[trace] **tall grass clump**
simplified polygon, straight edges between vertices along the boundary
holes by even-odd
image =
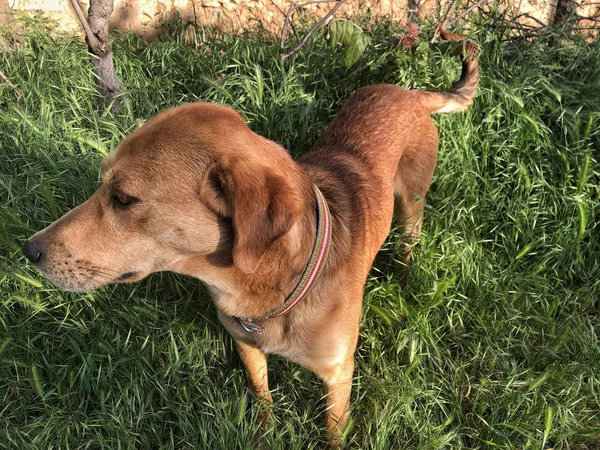
[[[119,114],[98,110],[92,70],[82,41],[52,32],[52,23],[24,18],[20,31],[4,32],[0,68],[25,97],[21,100],[6,83],[0,89],[0,448],[17,449],[251,449],[257,409],[246,387],[245,371],[200,282],[172,274],[156,274],[139,283],[76,294],[56,289],[30,266],[19,251],[24,240],[87,198],[99,184],[99,161],[142,122],[165,108],[187,102],[208,101],[235,107],[257,132],[284,145],[295,157],[307,151],[345,100],[360,86],[384,81],[415,89],[446,90],[460,74],[460,64],[446,45],[423,41],[410,51],[393,46],[398,26],[389,22],[361,22],[372,41],[357,63],[346,69],[343,54],[329,45],[324,33],[317,34],[306,49],[282,65],[278,61],[278,40],[259,30],[235,36],[200,27],[190,45],[181,38],[184,26],[173,25],[167,36],[151,44],[129,34],[114,38],[116,71],[127,91]],[[347,447],[359,449],[591,449],[600,447],[600,319],[600,54],[598,44],[567,30],[549,29],[533,40],[515,38],[493,14],[475,19],[472,35],[482,47],[480,89],[474,104],[466,113],[435,116],[440,133],[440,152],[434,182],[428,195],[423,230],[407,277],[398,280],[393,270],[403,251],[395,227],[377,260],[367,284],[352,401],[353,419]],[[323,405],[321,384],[311,373],[279,358],[269,358],[276,421],[265,440],[274,449],[321,448]],[[424,36],[433,34],[432,24],[424,24]]]

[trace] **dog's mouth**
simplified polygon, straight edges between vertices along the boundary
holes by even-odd
[[[139,280],[145,276],[144,272],[137,270],[120,273],[111,269],[94,265],[91,263],[80,260],[75,261],[47,261],[43,264],[39,265],[38,269],[56,286],[67,290],[79,292],[94,290],[104,285],[114,283],[125,283]]]
[[[126,272],[121,275],[117,277],[115,281],[118,282],[122,282],[135,277],[138,273],[139,272]]]
[[[125,272],[120,275],[109,282],[109,283],[130,283],[142,280],[144,278],[154,271],[150,269],[135,268],[139,270]]]
[[[76,292],[87,292],[98,288],[110,282],[105,275],[93,271],[69,270],[44,270],[42,267],[41,272],[56,286],[63,289]]]
[[[112,279],[107,279],[105,275],[96,271],[90,271],[86,273],[82,272],[76,273],[44,273],[49,280],[58,287],[72,291],[83,292],[93,290],[107,284],[116,283],[124,283],[136,281],[144,277],[140,272],[126,272]]]

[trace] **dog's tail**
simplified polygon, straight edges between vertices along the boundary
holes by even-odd
[[[470,40],[465,40],[457,34],[446,32],[444,22],[439,27],[440,34],[443,39],[451,41],[463,41],[462,52],[462,72],[461,77],[457,84],[448,91],[443,93],[429,92],[421,92],[422,102],[431,113],[439,113],[458,112],[463,111],[470,106],[476,93],[479,77],[478,53],[480,49],[475,43]]]

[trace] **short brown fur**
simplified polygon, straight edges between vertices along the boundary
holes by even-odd
[[[417,92],[389,85],[369,86],[356,91],[311,150],[296,164],[282,147],[252,132],[237,113],[220,105],[192,104],[163,112],[125,139],[103,163],[103,184],[90,199],[30,239],[23,250],[56,285],[75,290],[91,290],[107,283],[136,281],[155,271],[168,270],[197,277],[209,285],[221,320],[235,340],[249,375],[251,388],[264,402],[271,402],[267,376],[267,353],[279,354],[310,369],[323,379],[327,393],[327,425],[330,443],[337,446],[347,420],[364,285],[374,257],[387,236],[394,213],[410,238],[420,235],[423,200],[431,182],[437,155],[438,133],[429,115],[433,112],[462,110],[470,104],[477,86],[478,70],[473,44],[467,43],[461,83],[448,93]],[[286,315],[263,321],[264,334],[248,334],[233,317],[260,317],[282,305],[298,281],[310,257],[316,231],[316,215],[313,182],[326,198],[332,215],[332,248],[323,275],[310,294]],[[263,414],[260,423],[264,426],[268,419]]]

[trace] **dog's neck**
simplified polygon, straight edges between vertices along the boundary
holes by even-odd
[[[218,308],[226,315],[238,317],[261,317],[281,306],[297,285],[311,257],[317,231],[317,212],[315,204],[316,200],[312,184],[307,176],[303,174],[300,186],[296,186],[297,193],[302,199],[302,208],[298,218],[287,233],[275,241],[268,249],[254,273],[244,273],[231,262],[226,264],[215,264],[208,256],[194,256],[180,261],[173,267],[174,271],[196,277],[208,285]],[[223,253],[231,255],[231,248],[227,248]]]

